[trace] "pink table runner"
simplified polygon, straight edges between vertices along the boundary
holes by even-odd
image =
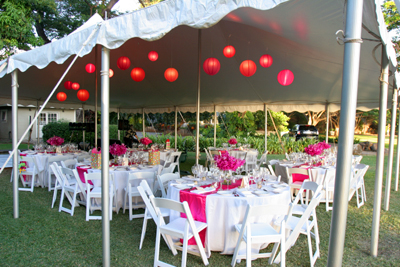
[[[195,189],[186,189],[180,191],[180,202],[187,201],[192,214],[194,220],[202,222],[207,222],[206,215],[206,197],[211,194],[215,194],[221,186],[220,184],[217,189],[211,192],[207,193],[199,194],[189,192]],[[207,228],[198,233],[200,237],[204,247]],[[229,189],[238,188],[241,184],[241,178],[229,186]],[[194,238],[191,238],[188,243],[190,245],[196,245],[196,242]],[[222,185],[222,190],[228,190],[228,185]],[[186,218],[186,214],[181,214],[181,217]],[[211,185],[200,186],[203,187],[208,187]]]

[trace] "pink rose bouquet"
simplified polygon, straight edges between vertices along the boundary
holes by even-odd
[[[310,145],[307,147],[306,147],[304,151],[309,155],[313,156],[320,155],[322,154],[323,150],[328,149],[331,147],[330,145],[324,142],[320,142],[320,143]]]
[[[146,146],[152,143],[152,140],[147,137],[143,137],[145,138],[140,139],[140,143],[141,143]]]
[[[116,144],[111,145],[109,150],[112,155],[116,156],[120,156],[125,154],[127,150],[126,146],[124,144],[120,145],[115,143]]]
[[[228,153],[224,153],[223,155],[216,155],[214,158],[216,164],[219,169],[225,171],[229,170],[234,171],[245,163],[245,160],[241,160],[229,155]]]
[[[59,146],[63,144],[64,143],[64,139],[60,137],[56,136],[54,136],[50,138],[47,140],[47,144],[48,143],[53,146]]]
[[[237,143],[237,142],[236,138],[233,138],[229,139],[228,143],[231,145],[236,145]]]

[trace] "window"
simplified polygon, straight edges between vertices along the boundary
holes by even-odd
[[[39,124],[42,125],[46,125],[47,123],[47,119],[46,121],[47,115],[46,113],[41,113],[39,119]]]
[[[1,122],[7,122],[7,110],[2,110],[1,113]]]
[[[58,119],[57,113],[49,113],[48,116],[48,123],[52,122],[56,122]]]

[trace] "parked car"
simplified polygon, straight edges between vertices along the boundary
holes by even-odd
[[[296,141],[302,138],[313,138],[318,139],[319,133],[316,127],[312,125],[309,125],[297,124],[290,130],[289,135],[295,137],[295,139]]]

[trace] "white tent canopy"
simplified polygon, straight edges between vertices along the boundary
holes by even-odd
[[[173,111],[176,105],[179,110],[195,112],[197,88],[198,52],[197,39],[198,29],[202,29],[202,62],[209,57],[216,57],[221,63],[220,72],[212,77],[201,70],[201,111],[214,111],[214,104],[221,111],[251,111],[262,110],[264,103],[273,111],[321,111],[329,102],[331,111],[340,109],[343,53],[343,47],[337,43],[335,32],[344,28],[344,1],[324,1],[316,0],[284,1],[260,0],[238,1],[205,0],[199,1],[168,1],[105,21],[97,15],[81,28],[62,39],[27,52],[15,55],[0,63],[4,67],[0,73],[0,104],[10,104],[10,73],[17,68],[23,72],[19,78],[19,103],[23,105],[36,105],[36,101],[45,99],[68,65],[92,32],[96,32],[64,80],[77,82],[92,95],[84,106],[91,109],[94,105],[95,77],[84,70],[86,64],[95,62],[95,45],[99,44],[111,49],[111,67],[115,73],[110,80],[110,108],[115,111],[118,107],[121,112],[142,112],[142,107],[149,113]],[[374,60],[372,53],[375,46],[381,42],[387,45],[387,52],[390,58],[392,72],[397,64],[394,50],[386,30],[379,1],[364,0],[362,45],[358,99],[358,109],[364,110],[378,107],[380,67]],[[76,108],[82,105],[73,90],[68,91],[61,86],[58,90],[66,92],[68,97],[65,102],[59,102],[54,95],[49,105],[58,108]],[[244,77],[239,70],[240,62],[251,58],[257,65],[257,71],[252,77]],[[288,86],[281,86],[276,79],[282,69],[290,69],[294,74],[294,82]],[[147,75],[143,81],[137,83],[130,78],[130,71],[135,67],[142,67]],[[169,67],[177,68],[180,77],[172,83],[165,80],[164,72]],[[130,69],[123,71],[117,68],[117,59],[121,56],[127,56],[131,61]],[[264,53],[273,56],[273,65],[268,68],[261,67],[258,60]],[[221,51],[226,45],[233,45],[237,51],[234,57],[226,58]],[[158,61],[151,62],[146,55],[153,50],[159,53]],[[375,57],[380,61],[380,49],[376,49]],[[100,60],[100,48],[96,59]]]

